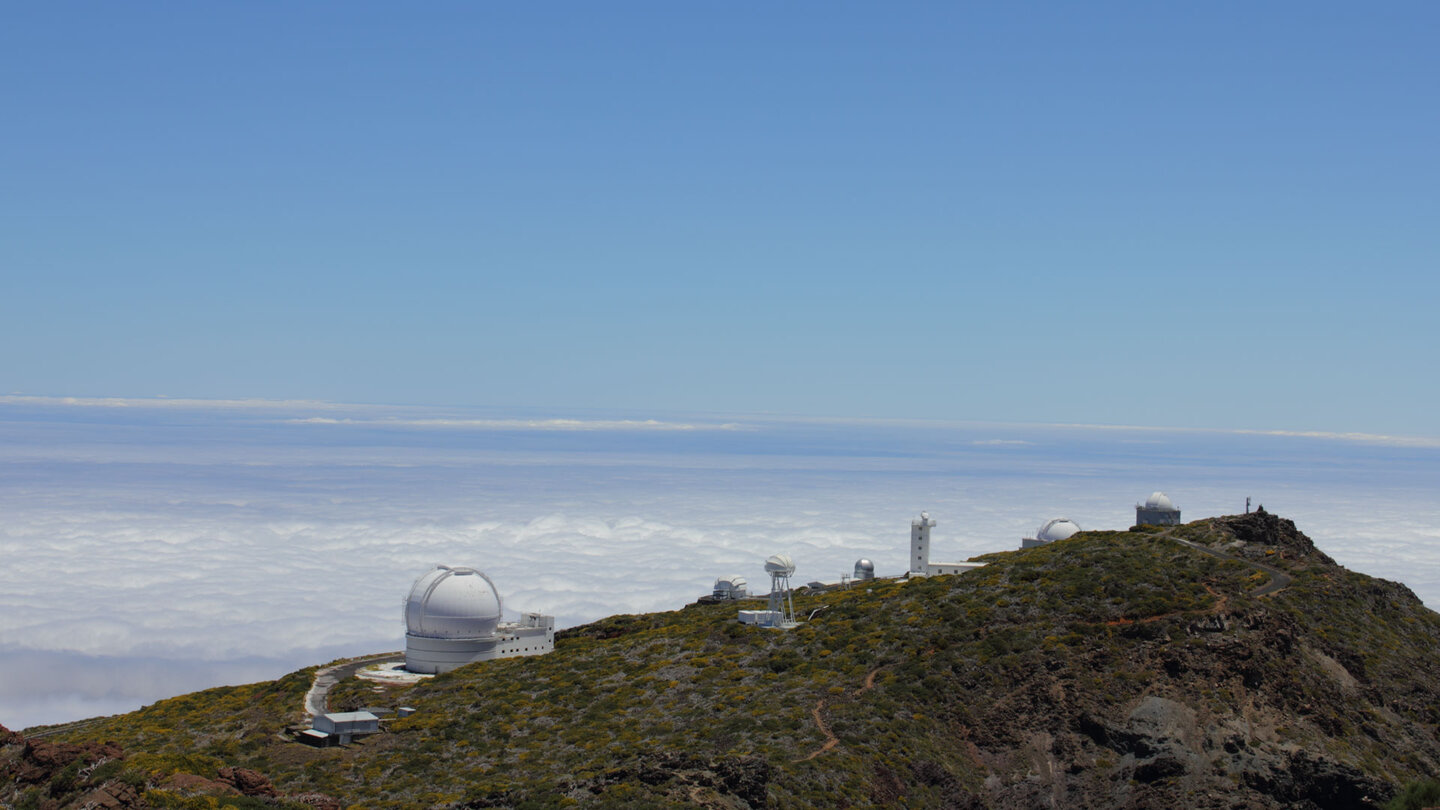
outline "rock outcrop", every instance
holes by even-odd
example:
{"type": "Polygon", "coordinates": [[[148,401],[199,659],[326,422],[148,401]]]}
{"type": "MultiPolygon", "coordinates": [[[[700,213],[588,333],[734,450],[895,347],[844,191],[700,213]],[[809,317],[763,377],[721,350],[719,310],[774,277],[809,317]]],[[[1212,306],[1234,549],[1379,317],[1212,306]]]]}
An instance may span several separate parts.
{"type": "Polygon", "coordinates": [[[144,807],[139,791],[131,784],[111,777],[124,760],[124,752],[116,744],[91,742],[71,743],[29,738],[0,726],[0,802],[8,806],[8,798],[23,796],[42,810],[72,806],[111,809],[144,807]]]}
{"type": "Polygon", "coordinates": [[[1214,523],[1242,543],[1276,548],[1293,559],[1331,566],[1335,565],[1334,560],[1317,548],[1311,539],[1300,531],[1292,521],[1262,510],[1242,515],[1227,516],[1214,519],[1214,523]]]}
{"type": "MultiPolygon", "coordinates": [[[[40,810],[57,810],[74,807],[90,810],[138,810],[152,806],[144,799],[145,781],[135,773],[122,772],[126,753],[116,744],[91,742],[72,743],[25,737],[0,725],[0,808],[26,802],[40,810]]],[[[340,800],[322,793],[280,794],[266,775],[252,769],[224,766],[212,777],[186,772],[171,773],[152,786],[164,791],[189,796],[210,796],[222,801],[227,796],[256,798],[290,806],[305,805],[323,810],[342,810],[340,800]]]]}

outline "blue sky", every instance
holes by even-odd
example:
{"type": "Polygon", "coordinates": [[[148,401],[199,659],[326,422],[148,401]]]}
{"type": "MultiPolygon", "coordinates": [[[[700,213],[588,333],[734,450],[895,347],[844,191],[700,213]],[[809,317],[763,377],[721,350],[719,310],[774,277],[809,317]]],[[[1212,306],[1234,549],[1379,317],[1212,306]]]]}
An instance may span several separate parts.
{"type": "Polygon", "coordinates": [[[562,411],[725,412],[1354,431],[1440,436],[1434,415],[1440,204],[1440,112],[1434,102],[1440,10],[1432,4],[968,4],[886,3],[323,4],[50,3],[8,8],[0,36],[5,124],[0,141],[0,393],[57,396],[267,397],[562,411]]]}

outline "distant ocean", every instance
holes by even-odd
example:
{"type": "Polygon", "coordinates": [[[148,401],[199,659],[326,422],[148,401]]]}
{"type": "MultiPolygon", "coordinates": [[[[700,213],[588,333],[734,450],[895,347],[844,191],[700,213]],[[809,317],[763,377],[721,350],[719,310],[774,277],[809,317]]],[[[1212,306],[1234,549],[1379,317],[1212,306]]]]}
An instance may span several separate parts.
{"type": "Polygon", "coordinates": [[[1123,529],[1132,524],[1135,504],[1157,489],[1169,493],[1187,520],[1243,511],[1246,499],[1291,519],[1343,566],[1407,584],[1430,606],[1440,605],[1440,442],[1376,436],[1298,435],[1110,427],[805,419],[736,415],[525,414],[313,403],[0,398],[0,723],[12,728],[129,710],[163,697],[214,685],[269,678],[334,657],[402,648],[401,602],[414,578],[433,563],[472,564],[493,576],[508,611],[552,612],[562,628],[616,613],[675,609],[708,591],[717,575],[742,574],[763,591],[763,558],[781,550],[795,557],[797,581],[836,580],[866,556],[886,575],[905,570],[910,519],[924,509],[936,518],[934,557],[948,560],[1015,548],[1048,518],[1066,516],[1088,529],[1123,529]]]}

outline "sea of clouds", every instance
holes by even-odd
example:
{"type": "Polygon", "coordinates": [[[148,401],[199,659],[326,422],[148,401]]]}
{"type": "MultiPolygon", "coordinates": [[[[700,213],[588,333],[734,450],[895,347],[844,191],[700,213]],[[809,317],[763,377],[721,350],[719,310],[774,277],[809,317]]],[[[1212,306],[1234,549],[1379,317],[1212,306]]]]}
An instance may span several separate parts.
{"type": "Polygon", "coordinates": [[[132,709],[159,698],[214,685],[263,679],[341,656],[402,648],[401,602],[414,579],[434,563],[474,565],[492,575],[510,612],[548,611],[563,628],[615,613],[674,609],[708,591],[716,576],[739,573],[763,590],[763,559],[782,550],[796,558],[798,581],[837,580],[861,556],[873,558],[881,575],[905,570],[910,518],[924,508],[937,518],[934,558],[951,560],[1014,547],[1049,517],[1068,516],[1088,528],[1124,528],[1133,522],[1135,503],[1157,488],[1170,493],[1188,519],[1242,511],[1246,496],[1295,521],[1329,554],[1353,569],[1404,582],[1431,606],[1440,605],[1440,442],[1380,436],[1165,430],[1144,428],[782,419],[767,417],[653,417],[496,414],[303,402],[0,398],[0,723],[13,729],[132,709]]]}

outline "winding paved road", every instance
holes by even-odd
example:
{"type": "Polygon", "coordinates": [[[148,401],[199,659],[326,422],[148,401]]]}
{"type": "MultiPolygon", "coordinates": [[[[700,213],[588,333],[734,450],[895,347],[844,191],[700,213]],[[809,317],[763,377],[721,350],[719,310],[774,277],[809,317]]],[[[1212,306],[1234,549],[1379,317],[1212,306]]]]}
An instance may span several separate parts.
{"type": "Polygon", "coordinates": [[[304,709],[308,719],[327,712],[327,700],[330,689],[343,680],[353,676],[361,668],[378,662],[403,658],[403,652],[391,652],[382,654],[368,656],[321,668],[316,672],[310,689],[304,697],[304,709]]]}
{"type": "Polygon", "coordinates": [[[1190,541],[1174,537],[1167,531],[1165,536],[1177,543],[1207,554],[1224,559],[1232,560],[1268,574],[1271,578],[1270,582],[1249,592],[1247,596],[1254,598],[1266,596],[1276,593],[1290,586],[1293,581],[1293,577],[1276,567],[1250,560],[1230,554],[1190,541]]]}

